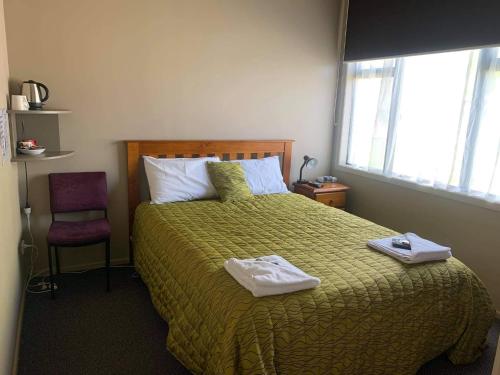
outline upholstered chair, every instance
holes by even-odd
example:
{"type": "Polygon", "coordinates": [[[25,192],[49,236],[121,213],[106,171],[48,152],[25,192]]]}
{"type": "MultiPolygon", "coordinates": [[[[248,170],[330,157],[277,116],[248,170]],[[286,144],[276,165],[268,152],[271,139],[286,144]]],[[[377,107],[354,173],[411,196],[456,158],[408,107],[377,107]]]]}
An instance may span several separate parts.
{"type": "Polygon", "coordinates": [[[50,205],[52,216],[52,222],[47,236],[51,294],[54,299],[54,277],[52,261],[52,247],[55,251],[56,271],[60,275],[59,248],[76,247],[105,243],[106,290],[110,291],[110,242],[111,228],[107,216],[107,188],[105,172],[79,172],[77,173],[57,173],[49,174],[50,205]],[[83,211],[103,211],[104,217],[97,219],[81,221],[64,221],[56,219],[56,215],[83,211]]]}

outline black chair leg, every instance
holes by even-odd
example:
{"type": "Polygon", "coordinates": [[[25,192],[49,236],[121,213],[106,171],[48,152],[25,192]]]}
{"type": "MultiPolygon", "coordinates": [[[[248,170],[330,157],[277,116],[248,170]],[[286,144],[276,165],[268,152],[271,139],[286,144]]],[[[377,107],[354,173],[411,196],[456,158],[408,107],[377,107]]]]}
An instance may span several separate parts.
{"type": "Polygon", "coordinates": [[[130,265],[134,266],[134,256],[133,245],[132,236],[130,236],[129,239],[129,261],[130,265]]]}
{"type": "Polygon", "coordinates": [[[109,292],[110,290],[110,241],[109,238],[106,242],[106,255],[105,253],[106,260],[105,258],[106,266],[106,291],[109,292]]]}
{"type": "Polygon", "coordinates": [[[47,244],[48,249],[48,253],[49,271],[50,275],[49,277],[51,293],[51,297],[53,300],[55,296],[54,291],[53,269],[52,260],[52,248],[50,244],[47,244]]]}
{"type": "Polygon", "coordinates": [[[57,246],[54,246],[55,252],[56,265],[56,269],[57,275],[60,275],[60,265],[59,250],[57,246]]]}

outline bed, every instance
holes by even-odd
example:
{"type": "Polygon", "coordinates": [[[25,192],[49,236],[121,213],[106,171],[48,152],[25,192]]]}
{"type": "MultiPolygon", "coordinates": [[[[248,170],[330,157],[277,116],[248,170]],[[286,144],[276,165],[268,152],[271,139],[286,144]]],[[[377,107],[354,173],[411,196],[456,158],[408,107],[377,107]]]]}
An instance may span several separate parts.
{"type": "Polygon", "coordinates": [[[475,274],[455,258],[427,264],[406,265],[366,247],[367,239],[393,235],[394,231],[293,193],[258,196],[253,200],[226,204],[215,200],[170,203],[161,205],[139,204],[139,160],[141,155],[219,155],[223,158],[251,157],[277,153],[282,156],[285,180],[289,174],[291,141],[246,141],[193,141],[188,145],[170,141],[129,141],[128,145],[129,173],[129,206],[133,229],[132,233],[135,265],[150,292],[153,303],[159,313],[169,324],[167,347],[194,374],[414,374],[422,364],[444,352],[456,364],[473,362],[480,354],[483,342],[494,317],[493,307],[486,290],[475,274]],[[255,298],[224,270],[223,261],[231,257],[246,258],[278,254],[306,272],[321,279],[319,288],[284,295],[255,298]]]}

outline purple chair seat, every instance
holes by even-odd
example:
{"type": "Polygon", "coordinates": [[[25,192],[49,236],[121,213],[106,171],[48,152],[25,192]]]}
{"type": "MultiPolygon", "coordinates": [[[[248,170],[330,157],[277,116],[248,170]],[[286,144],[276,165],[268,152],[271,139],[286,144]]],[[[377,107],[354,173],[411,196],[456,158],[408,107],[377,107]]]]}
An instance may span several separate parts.
{"type": "Polygon", "coordinates": [[[101,219],[75,222],[65,221],[54,221],[51,225],[48,234],[48,240],[49,244],[57,246],[82,246],[101,242],[109,239],[111,232],[111,228],[107,219],[103,218],[101,219]]]}

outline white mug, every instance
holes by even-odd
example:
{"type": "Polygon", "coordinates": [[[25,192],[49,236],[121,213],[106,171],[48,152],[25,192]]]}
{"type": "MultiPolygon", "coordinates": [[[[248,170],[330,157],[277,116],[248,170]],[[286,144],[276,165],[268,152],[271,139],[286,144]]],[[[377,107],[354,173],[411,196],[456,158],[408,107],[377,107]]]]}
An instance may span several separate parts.
{"type": "Polygon", "coordinates": [[[11,98],[11,109],[14,110],[29,110],[29,104],[25,95],[12,95],[11,98]]]}

